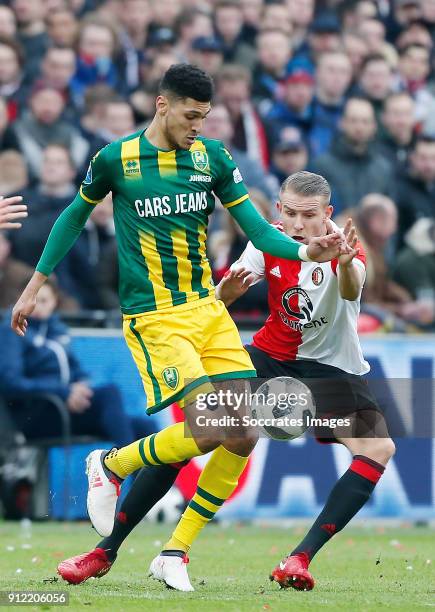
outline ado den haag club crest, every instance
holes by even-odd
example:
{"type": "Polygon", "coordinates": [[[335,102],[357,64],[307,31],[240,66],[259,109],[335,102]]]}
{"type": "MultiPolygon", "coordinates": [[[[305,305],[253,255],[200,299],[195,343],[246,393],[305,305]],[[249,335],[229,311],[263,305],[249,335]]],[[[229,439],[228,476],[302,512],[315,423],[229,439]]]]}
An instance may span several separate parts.
{"type": "Polygon", "coordinates": [[[178,385],[179,380],[179,376],[178,371],[176,367],[166,367],[162,373],[162,377],[165,383],[170,389],[175,390],[178,385]]]}
{"type": "Polygon", "coordinates": [[[209,161],[208,154],[203,151],[197,150],[191,152],[192,159],[195,169],[201,172],[205,172],[209,171],[209,161]]]}

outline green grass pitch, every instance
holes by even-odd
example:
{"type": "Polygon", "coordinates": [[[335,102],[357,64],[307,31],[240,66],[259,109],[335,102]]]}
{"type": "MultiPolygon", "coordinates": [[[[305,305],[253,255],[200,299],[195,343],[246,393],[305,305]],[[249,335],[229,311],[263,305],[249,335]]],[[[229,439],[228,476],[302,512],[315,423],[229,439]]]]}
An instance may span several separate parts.
{"type": "MultiPolygon", "coordinates": [[[[233,525],[225,528],[213,524],[206,528],[190,554],[189,573],[196,592],[187,594],[172,591],[147,577],[149,563],[171,531],[171,525],[141,524],[125,543],[116,563],[108,575],[79,586],[69,586],[62,581],[48,582],[56,576],[56,565],[61,559],[90,550],[98,541],[88,523],[49,523],[33,525],[31,537],[24,537],[18,523],[0,523],[0,590],[67,590],[70,594],[70,605],[58,610],[107,610],[113,611],[148,610],[182,612],[248,611],[335,610],[369,611],[383,609],[410,611],[435,608],[435,531],[425,528],[411,528],[353,527],[339,534],[318,555],[310,567],[317,583],[313,592],[297,592],[293,590],[281,590],[267,579],[269,572],[281,558],[299,539],[304,530],[301,526],[288,528],[233,525]]],[[[50,609],[46,606],[29,609],[50,609]]]]}

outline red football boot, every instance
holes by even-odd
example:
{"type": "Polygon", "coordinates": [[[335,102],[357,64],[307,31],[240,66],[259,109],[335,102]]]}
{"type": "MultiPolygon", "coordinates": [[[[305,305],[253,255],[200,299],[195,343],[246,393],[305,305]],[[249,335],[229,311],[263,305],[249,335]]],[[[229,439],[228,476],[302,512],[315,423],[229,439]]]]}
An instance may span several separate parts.
{"type": "Polygon", "coordinates": [[[303,553],[292,556],[289,556],[280,563],[272,572],[270,576],[270,580],[275,581],[279,584],[281,588],[287,588],[291,587],[297,590],[308,591],[314,589],[315,581],[308,570],[309,558],[303,553]]]}
{"type": "Polygon", "coordinates": [[[57,571],[64,580],[71,584],[79,584],[92,577],[101,577],[107,573],[113,564],[113,561],[109,561],[105,551],[101,548],[97,548],[89,552],[62,561],[58,566],[57,571]]]}

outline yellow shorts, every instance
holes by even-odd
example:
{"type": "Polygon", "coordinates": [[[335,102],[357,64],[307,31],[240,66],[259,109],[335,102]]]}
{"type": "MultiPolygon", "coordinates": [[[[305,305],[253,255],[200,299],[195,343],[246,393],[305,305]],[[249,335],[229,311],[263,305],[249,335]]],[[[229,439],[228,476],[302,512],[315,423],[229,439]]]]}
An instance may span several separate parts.
{"type": "Polygon", "coordinates": [[[208,382],[228,379],[256,377],[256,372],[249,356],[242,344],[237,328],[223,303],[214,299],[204,305],[200,299],[197,306],[186,309],[181,306],[134,317],[125,317],[123,324],[124,335],[142,379],[147,397],[147,413],[152,414],[183,398],[194,389],[208,382]]]}

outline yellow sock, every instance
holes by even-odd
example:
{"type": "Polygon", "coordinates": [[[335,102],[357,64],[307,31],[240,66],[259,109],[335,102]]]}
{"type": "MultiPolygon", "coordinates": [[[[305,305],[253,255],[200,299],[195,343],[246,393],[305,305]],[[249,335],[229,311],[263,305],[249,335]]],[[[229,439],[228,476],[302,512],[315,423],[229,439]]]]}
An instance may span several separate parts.
{"type": "Polygon", "coordinates": [[[185,431],[185,424],[181,422],[170,426],[159,432],[134,442],[127,446],[111,451],[104,460],[106,467],[120,477],[124,478],[135,471],[145,466],[151,466],[175,463],[203,454],[198,447],[193,437],[188,437],[185,431]]]}
{"type": "Polygon", "coordinates": [[[197,491],[182,516],[173,533],[171,538],[164,547],[164,550],[177,549],[187,551],[203,527],[209,522],[220,507],[236,488],[239,478],[247,463],[249,457],[242,457],[231,452],[220,445],[213,453],[202,472],[198,481],[197,491]]]}

